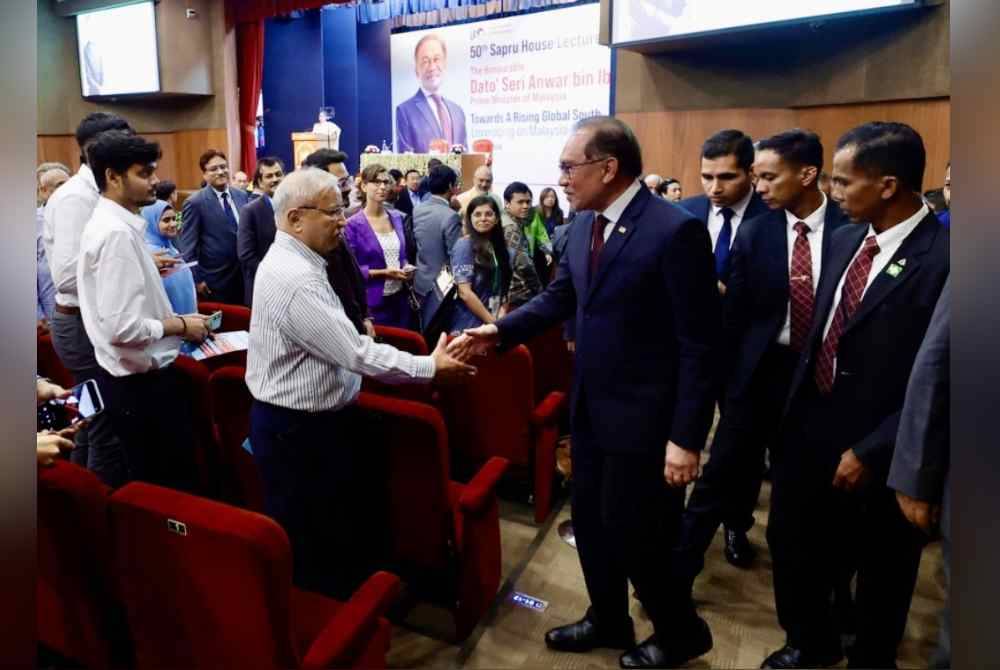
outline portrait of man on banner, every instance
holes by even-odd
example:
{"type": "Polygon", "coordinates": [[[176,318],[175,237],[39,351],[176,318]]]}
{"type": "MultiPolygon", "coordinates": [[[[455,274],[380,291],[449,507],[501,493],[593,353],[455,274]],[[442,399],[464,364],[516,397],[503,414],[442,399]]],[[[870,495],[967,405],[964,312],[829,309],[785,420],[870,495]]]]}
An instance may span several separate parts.
{"type": "Polygon", "coordinates": [[[431,142],[442,139],[450,146],[457,144],[467,146],[465,114],[461,106],[455,102],[444,97],[441,92],[444,78],[447,68],[447,45],[438,35],[430,34],[421,38],[414,49],[415,69],[419,87],[414,95],[396,107],[396,151],[401,153],[408,151],[423,153],[428,151],[431,142]]]}

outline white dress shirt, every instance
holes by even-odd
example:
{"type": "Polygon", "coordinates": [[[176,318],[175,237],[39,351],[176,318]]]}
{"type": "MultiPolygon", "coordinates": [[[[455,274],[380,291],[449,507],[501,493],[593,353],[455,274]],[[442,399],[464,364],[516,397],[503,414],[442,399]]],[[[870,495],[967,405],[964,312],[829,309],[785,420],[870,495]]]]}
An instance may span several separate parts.
{"type": "Polygon", "coordinates": [[[212,191],[215,195],[219,203],[220,208],[225,206],[222,196],[223,192],[227,194],[228,205],[234,214],[238,227],[239,221],[239,211],[233,199],[232,194],[228,186],[223,191],[219,191],[212,187],[212,191]]]}
{"type": "MultiPolygon", "coordinates": [[[[752,186],[742,199],[729,208],[734,212],[731,222],[730,249],[735,240],[738,227],[742,221],[746,210],[752,197],[753,191],[752,186]]],[[[711,239],[712,250],[714,249],[724,224],[724,218],[722,214],[723,207],[719,207],[711,203],[707,224],[711,239]]]]}
{"type": "MultiPolygon", "coordinates": [[[[791,212],[785,209],[787,223],[786,227],[789,276],[790,278],[795,239],[799,236],[794,226],[801,220],[809,227],[810,231],[807,235],[810,251],[812,267],[812,284],[814,298],[819,281],[822,259],[822,242],[823,230],[828,201],[825,195],[821,193],[822,197],[822,204],[818,208],[804,219],[800,219],[791,212]]],[[[791,303],[789,299],[786,309],[786,318],[778,337],[777,343],[786,346],[790,346],[790,309],[791,303]]]]}
{"type": "Polygon", "coordinates": [[[109,199],[101,197],[83,233],[77,270],[77,282],[81,314],[85,328],[93,344],[97,361],[107,372],[118,377],[160,369],[172,363],[178,354],[181,338],[174,336],[165,337],[162,321],[174,315],[155,262],[146,245],[144,235],[147,221],[109,199]]]}
{"type": "Polygon", "coordinates": [[[49,198],[44,211],[43,242],[56,292],[56,304],[68,307],[79,307],[77,286],[77,269],[81,238],[84,228],[94,211],[100,196],[93,174],[88,165],[82,164],[77,174],[68,180],[49,198]]]}
{"type": "Polygon", "coordinates": [[[359,334],[347,316],[327,277],[325,259],[293,236],[278,229],[274,242],[259,265],[255,281],[250,331],[246,381],[253,398],[284,408],[310,412],[337,410],[353,402],[360,391],[362,374],[393,382],[419,380],[430,381],[436,372],[432,356],[414,356],[359,334]]]}
{"type": "MultiPolygon", "coordinates": [[[[873,258],[865,289],[865,293],[879,274],[884,270],[903,242],[930,211],[925,203],[913,216],[877,235],[869,223],[869,233],[865,239],[874,236],[880,250],[873,258]]],[[[834,300],[829,313],[823,333],[824,340],[831,327],[834,317],[839,306],[844,282],[849,268],[864,246],[863,240],[851,260],[847,265],[838,283],[834,296],[834,300]]],[[[836,359],[833,366],[836,372],[836,359]]]]}
{"type": "MultiPolygon", "coordinates": [[[[432,93],[421,86],[421,90],[432,113],[438,124],[438,129],[443,129],[440,116],[438,112],[437,104],[435,102],[432,98],[433,94],[440,96],[440,92],[436,93],[432,93]]],[[[442,104],[446,104],[441,96],[442,104]]]]}
{"type": "Polygon", "coordinates": [[[605,226],[603,233],[604,239],[606,243],[614,229],[614,225],[618,222],[629,204],[641,188],[646,188],[642,183],[636,180],[614,201],[602,212],[597,212],[607,218],[608,222],[605,226]]]}

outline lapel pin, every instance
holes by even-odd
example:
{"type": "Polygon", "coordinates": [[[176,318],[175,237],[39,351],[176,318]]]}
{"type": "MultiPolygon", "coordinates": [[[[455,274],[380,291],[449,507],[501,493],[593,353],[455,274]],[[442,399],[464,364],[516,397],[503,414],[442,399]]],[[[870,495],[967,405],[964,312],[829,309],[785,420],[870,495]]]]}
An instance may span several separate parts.
{"type": "Polygon", "coordinates": [[[618,228],[618,232],[622,234],[626,233],[626,228],[623,226],[619,226],[618,228]]]}
{"type": "Polygon", "coordinates": [[[894,278],[898,277],[903,270],[903,266],[899,263],[893,263],[888,266],[886,273],[894,278]]]}

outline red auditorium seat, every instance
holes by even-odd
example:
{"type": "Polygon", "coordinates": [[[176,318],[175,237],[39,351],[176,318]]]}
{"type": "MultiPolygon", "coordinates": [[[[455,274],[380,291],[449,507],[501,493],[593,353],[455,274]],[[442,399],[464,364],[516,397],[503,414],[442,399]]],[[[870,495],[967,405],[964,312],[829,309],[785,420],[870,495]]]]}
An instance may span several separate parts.
{"type": "MultiPolygon", "coordinates": [[[[362,390],[388,396],[434,404],[436,400],[432,384],[388,384],[365,376],[362,386],[362,390]]],[[[426,342],[421,334],[411,330],[386,326],[376,325],[375,329],[377,338],[381,341],[413,355],[422,356],[429,354],[426,342]]]]}
{"type": "Polygon", "coordinates": [[[566,346],[561,325],[550,329],[530,340],[526,344],[531,354],[534,373],[535,397],[537,403],[541,403],[548,394],[554,391],[569,394],[571,388],[573,359],[566,346]]]}
{"type": "Polygon", "coordinates": [[[38,467],[37,506],[38,570],[36,580],[36,609],[38,641],[63,656],[92,668],[127,667],[130,660],[130,646],[124,614],[114,594],[114,583],[110,576],[112,545],[108,506],[109,489],[90,472],[66,461],[57,460],[51,467],[38,467]]]}
{"type": "MultiPolygon", "coordinates": [[[[205,302],[199,301],[198,308],[200,314],[209,315],[217,311],[222,311],[222,324],[219,332],[242,331],[249,331],[251,315],[251,310],[246,306],[212,302],[205,302]]],[[[246,366],[247,351],[239,352],[232,352],[206,359],[202,363],[211,370],[233,365],[246,366]]]]}
{"type": "Polygon", "coordinates": [[[371,576],[345,604],[292,587],[292,561],[287,535],[276,522],[262,515],[149,484],[130,483],[111,496],[111,514],[115,535],[113,564],[135,644],[136,668],[309,668],[344,667],[383,668],[392,630],[382,615],[399,593],[399,579],[382,571],[371,576]]]}
{"type": "Polygon", "coordinates": [[[47,334],[37,336],[37,373],[66,389],[70,389],[74,385],[72,374],[64,367],[53,346],[51,336],[47,334]]]}
{"type": "Polygon", "coordinates": [[[232,366],[219,369],[212,373],[209,382],[210,407],[213,426],[220,446],[225,494],[225,499],[247,509],[264,512],[263,486],[253,456],[242,447],[249,434],[252,399],[245,382],[245,368],[232,366]]]}
{"type": "Polygon", "coordinates": [[[559,418],[566,401],[566,394],[552,391],[536,404],[532,358],[527,348],[521,345],[504,353],[491,352],[474,360],[479,372],[468,383],[440,388],[440,403],[447,421],[449,438],[453,449],[464,461],[481,464],[494,455],[504,457],[513,465],[533,471],[535,519],[540,524],[550,512],[552,499],[552,484],[555,468],[555,449],[559,431],[559,418]]]}
{"type": "Polygon", "coordinates": [[[497,503],[494,488],[508,465],[504,458],[489,458],[467,485],[450,480],[448,438],[442,417],[435,407],[420,403],[363,392],[359,395],[358,408],[376,422],[380,429],[379,436],[387,447],[390,543],[393,568],[401,574],[414,594],[445,604],[455,612],[456,637],[462,641],[471,633],[496,595],[500,583],[501,551],[497,503]]]}
{"type": "Polygon", "coordinates": [[[223,475],[222,454],[215,435],[210,408],[209,379],[210,371],[203,363],[186,356],[178,356],[173,365],[180,372],[184,398],[179,398],[178,402],[189,401],[191,407],[192,429],[196,442],[194,446],[194,455],[198,471],[196,480],[199,492],[203,495],[216,499],[223,495],[222,479],[223,475]]]}

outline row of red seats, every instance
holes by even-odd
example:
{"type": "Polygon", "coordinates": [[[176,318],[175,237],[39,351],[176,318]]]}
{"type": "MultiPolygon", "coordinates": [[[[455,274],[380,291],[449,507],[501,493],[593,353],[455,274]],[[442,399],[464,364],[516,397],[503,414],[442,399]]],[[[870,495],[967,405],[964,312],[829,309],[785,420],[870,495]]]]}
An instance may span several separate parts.
{"type": "Polygon", "coordinates": [[[92,668],[317,668],[338,667],[383,668],[392,630],[383,615],[399,594],[399,578],[385,572],[374,573],[345,604],[292,586],[290,545],[282,528],[266,516],[173,490],[136,482],[112,492],[91,473],[65,461],[38,470],[38,549],[37,608],[39,641],[59,654],[92,668]]]}

